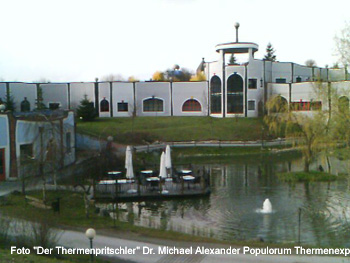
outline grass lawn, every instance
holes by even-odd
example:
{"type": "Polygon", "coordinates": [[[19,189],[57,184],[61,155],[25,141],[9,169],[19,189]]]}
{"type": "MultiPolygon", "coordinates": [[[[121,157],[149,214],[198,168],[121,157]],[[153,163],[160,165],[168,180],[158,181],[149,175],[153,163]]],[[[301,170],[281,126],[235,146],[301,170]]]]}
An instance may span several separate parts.
{"type": "Polygon", "coordinates": [[[327,182],[334,181],[338,179],[338,176],[323,172],[313,171],[309,171],[311,172],[296,172],[282,173],[278,174],[278,176],[282,181],[289,182],[327,182]]]}
{"type": "Polygon", "coordinates": [[[105,138],[110,135],[113,136],[115,141],[124,144],[138,144],[147,142],[162,141],[176,141],[221,140],[241,140],[245,141],[252,140],[260,140],[262,129],[262,118],[223,118],[201,117],[137,117],[135,118],[99,118],[92,122],[77,121],[77,132],[86,134],[98,137],[105,138]]]}

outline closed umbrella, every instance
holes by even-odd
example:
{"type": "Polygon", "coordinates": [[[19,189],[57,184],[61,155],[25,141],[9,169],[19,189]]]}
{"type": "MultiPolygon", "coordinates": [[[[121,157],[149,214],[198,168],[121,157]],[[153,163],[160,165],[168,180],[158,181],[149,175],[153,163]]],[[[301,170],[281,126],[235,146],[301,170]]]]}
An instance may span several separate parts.
{"type": "Polygon", "coordinates": [[[165,165],[167,169],[171,169],[172,165],[171,158],[171,150],[169,145],[166,146],[165,157],[165,165]]]}
{"type": "Polygon", "coordinates": [[[160,159],[160,168],[159,177],[161,178],[165,178],[167,177],[165,163],[165,154],[163,151],[160,159]]]}
{"type": "Polygon", "coordinates": [[[133,166],[132,161],[132,152],[130,146],[127,146],[126,151],[125,163],[125,167],[127,172],[126,173],[126,178],[130,179],[134,178],[133,166]]]}

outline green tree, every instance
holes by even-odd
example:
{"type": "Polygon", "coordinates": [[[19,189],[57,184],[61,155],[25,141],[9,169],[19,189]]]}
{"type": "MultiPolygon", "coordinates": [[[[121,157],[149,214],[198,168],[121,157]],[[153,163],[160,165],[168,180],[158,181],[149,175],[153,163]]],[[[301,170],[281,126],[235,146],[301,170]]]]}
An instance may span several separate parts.
{"type": "Polygon", "coordinates": [[[80,105],[77,110],[77,116],[84,121],[91,121],[96,117],[96,113],[95,108],[92,102],[89,101],[86,94],[85,94],[83,99],[80,101],[80,105]]]}
{"type": "Polygon", "coordinates": [[[293,112],[290,110],[286,110],[285,103],[278,99],[272,98],[267,103],[267,108],[270,113],[269,115],[265,116],[264,121],[268,127],[270,132],[278,136],[284,135],[286,139],[290,140],[295,148],[301,151],[304,161],[304,171],[309,173],[309,167],[316,154],[326,148],[325,145],[327,141],[327,117],[325,112],[321,110],[316,111],[311,115],[309,116],[302,113],[293,112]],[[281,109],[280,112],[271,113],[276,109],[281,109]]]}
{"type": "Polygon", "coordinates": [[[274,48],[273,48],[271,43],[268,43],[266,50],[266,55],[264,56],[264,60],[267,61],[272,61],[272,62],[276,61],[276,55],[274,54],[275,52],[274,48]]]}
{"type": "Polygon", "coordinates": [[[35,102],[36,107],[35,110],[38,111],[42,110],[47,109],[46,105],[43,102],[43,91],[41,87],[39,86],[38,85],[37,91],[37,95],[36,104],[35,102]]]}
{"type": "Polygon", "coordinates": [[[8,92],[5,97],[5,99],[3,103],[5,104],[5,111],[15,111],[15,104],[13,96],[8,92]]]}
{"type": "Polygon", "coordinates": [[[235,56],[233,55],[235,54],[231,54],[229,62],[229,64],[233,65],[237,64],[237,60],[235,56]]]}

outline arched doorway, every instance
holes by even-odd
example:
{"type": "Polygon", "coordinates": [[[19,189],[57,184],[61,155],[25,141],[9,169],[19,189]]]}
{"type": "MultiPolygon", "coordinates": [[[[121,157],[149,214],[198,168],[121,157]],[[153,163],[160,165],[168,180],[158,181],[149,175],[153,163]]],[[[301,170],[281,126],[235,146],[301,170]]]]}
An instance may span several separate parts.
{"type": "Polygon", "coordinates": [[[218,76],[214,76],[211,78],[210,85],[210,112],[213,114],[220,114],[222,113],[221,106],[221,100],[222,94],[221,85],[221,81],[219,77],[218,76]]]}
{"type": "Polygon", "coordinates": [[[228,78],[227,83],[227,113],[230,114],[241,114],[244,112],[243,91],[243,81],[242,77],[235,73],[228,78]]]}

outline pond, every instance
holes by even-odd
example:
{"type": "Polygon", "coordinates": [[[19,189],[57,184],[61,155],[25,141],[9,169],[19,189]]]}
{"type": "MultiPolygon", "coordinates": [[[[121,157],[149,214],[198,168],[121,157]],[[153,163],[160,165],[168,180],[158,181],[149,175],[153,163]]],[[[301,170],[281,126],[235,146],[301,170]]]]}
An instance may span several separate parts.
{"type": "MultiPolygon", "coordinates": [[[[300,155],[281,155],[270,156],[249,156],[237,159],[226,159],[216,163],[212,159],[210,164],[203,164],[210,172],[212,188],[211,196],[203,198],[184,199],[165,201],[155,201],[122,203],[118,205],[118,218],[142,226],[176,231],[224,240],[262,240],[275,243],[297,243],[299,239],[299,209],[301,209],[300,220],[300,243],[321,246],[350,246],[350,194],[346,180],[339,180],[331,183],[317,182],[289,184],[280,181],[277,176],[278,172],[302,170],[303,165],[300,155]],[[264,201],[268,198],[272,205],[272,213],[260,213],[264,201]]],[[[334,173],[341,173],[347,166],[340,161],[333,158],[330,163],[334,173]]],[[[327,163],[320,157],[317,162],[313,163],[312,168],[316,168],[320,165],[326,169],[327,163]]]]}

